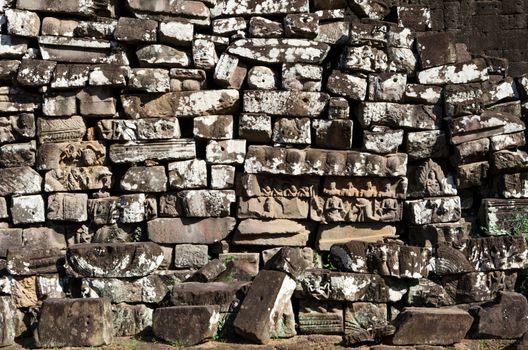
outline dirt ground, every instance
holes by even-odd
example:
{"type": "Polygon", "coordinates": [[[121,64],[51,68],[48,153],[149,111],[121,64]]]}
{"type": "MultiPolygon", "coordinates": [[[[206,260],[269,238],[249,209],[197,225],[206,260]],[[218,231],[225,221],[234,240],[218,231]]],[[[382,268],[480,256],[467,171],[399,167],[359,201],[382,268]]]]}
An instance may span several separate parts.
{"type": "MultiPolygon", "coordinates": [[[[342,337],[338,336],[308,335],[301,335],[290,339],[272,340],[268,345],[256,345],[250,344],[221,342],[213,341],[191,347],[183,347],[176,344],[168,344],[149,339],[127,338],[115,338],[113,344],[101,347],[79,348],[69,348],[71,347],[59,348],[65,350],[91,350],[95,349],[108,350],[170,350],[174,349],[203,350],[297,350],[320,350],[347,349],[339,345],[342,337]]],[[[464,340],[463,342],[446,348],[446,350],[506,350],[514,342],[501,340],[464,340]]],[[[31,340],[27,339],[14,346],[2,348],[2,350],[10,350],[33,349],[31,340]]],[[[368,350],[370,347],[357,347],[358,350],[368,350]]],[[[387,350],[392,349],[397,350],[397,348],[388,347],[387,350]]]]}

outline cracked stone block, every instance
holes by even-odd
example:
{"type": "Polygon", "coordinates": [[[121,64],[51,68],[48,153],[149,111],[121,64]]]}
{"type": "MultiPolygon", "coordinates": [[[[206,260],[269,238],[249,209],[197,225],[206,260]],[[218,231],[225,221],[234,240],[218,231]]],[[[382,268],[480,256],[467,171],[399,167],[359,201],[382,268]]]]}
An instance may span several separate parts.
{"type": "Polygon", "coordinates": [[[169,182],[171,188],[182,189],[201,188],[207,186],[207,169],[206,162],[202,160],[195,159],[189,160],[174,162],[168,164],[169,182]]]}

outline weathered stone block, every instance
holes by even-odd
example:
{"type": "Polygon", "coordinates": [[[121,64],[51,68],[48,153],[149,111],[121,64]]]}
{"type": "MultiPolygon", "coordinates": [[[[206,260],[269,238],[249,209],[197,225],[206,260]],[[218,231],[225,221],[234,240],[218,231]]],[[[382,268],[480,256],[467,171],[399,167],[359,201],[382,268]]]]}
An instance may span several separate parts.
{"type": "Polygon", "coordinates": [[[48,299],[43,302],[40,312],[38,326],[35,335],[35,340],[38,347],[90,346],[98,346],[111,344],[112,339],[113,329],[112,314],[110,302],[105,299],[48,299]]]}
{"type": "Polygon", "coordinates": [[[39,35],[40,25],[40,20],[37,14],[33,12],[13,9],[9,9],[5,11],[5,15],[7,23],[7,30],[8,34],[17,36],[28,37],[36,37],[39,35]]]}
{"type": "Polygon", "coordinates": [[[206,147],[206,161],[211,164],[243,164],[246,154],[246,140],[238,139],[230,139],[232,140],[214,141],[209,141],[206,147]]]}
{"type": "Polygon", "coordinates": [[[311,137],[310,118],[280,118],[275,121],[272,137],[273,142],[277,143],[290,144],[311,144],[311,137]]]}
{"type": "Polygon", "coordinates": [[[0,332],[0,343],[1,347],[13,345],[15,341],[16,331],[16,311],[15,306],[12,301],[11,296],[0,296],[0,325],[1,323],[0,332]]]}
{"type": "Polygon", "coordinates": [[[47,215],[47,220],[78,222],[82,222],[88,220],[87,209],[88,195],[83,193],[58,193],[48,196],[47,215]]]}
{"type": "Polygon", "coordinates": [[[264,344],[269,341],[271,336],[270,332],[274,327],[280,316],[283,312],[295,289],[296,284],[294,280],[284,273],[276,271],[262,271],[257,276],[253,282],[242,304],[233,324],[236,333],[250,340],[264,344]]]}
{"type": "Polygon", "coordinates": [[[176,306],[197,305],[215,305],[219,306],[221,312],[229,312],[238,307],[245,296],[251,284],[247,282],[211,282],[207,283],[189,282],[185,282],[174,286],[171,292],[171,303],[176,306]]]}
{"type": "Polygon", "coordinates": [[[312,122],[312,126],[315,131],[315,144],[317,147],[333,149],[352,149],[353,125],[353,120],[327,120],[317,119],[312,122]]]}
{"type": "Polygon", "coordinates": [[[208,245],[179,244],[178,244],[174,247],[174,267],[178,269],[185,268],[194,269],[198,269],[206,265],[209,260],[208,251],[208,245]]]}
{"type": "Polygon", "coordinates": [[[268,220],[248,219],[244,219],[238,226],[232,241],[236,245],[293,246],[306,246],[310,236],[311,228],[308,223],[302,223],[291,220],[283,219],[268,220]]]}
{"type": "Polygon", "coordinates": [[[104,298],[108,299],[113,303],[160,303],[166,296],[168,289],[161,277],[157,275],[152,275],[135,279],[105,278],[82,278],[81,292],[84,297],[97,298],[104,298]]]}
{"type": "Polygon", "coordinates": [[[223,218],[208,218],[204,219],[176,218],[160,218],[152,220],[147,223],[147,228],[149,239],[157,243],[178,244],[186,243],[195,244],[211,244],[227,237],[229,233],[233,230],[236,223],[236,219],[229,217],[223,218]]]}
{"type": "Polygon", "coordinates": [[[80,167],[73,167],[65,166],[46,172],[44,184],[44,190],[47,192],[73,191],[86,190],[110,189],[112,185],[112,173],[109,167],[102,166],[80,167]]]}
{"type": "Polygon", "coordinates": [[[306,91],[321,91],[321,84],[323,71],[322,67],[316,66],[314,65],[302,64],[296,63],[298,64],[282,64],[282,87],[287,90],[306,91]]]}
{"type": "Polygon", "coordinates": [[[224,139],[233,139],[233,116],[229,115],[208,115],[210,116],[197,117],[193,119],[194,125],[193,132],[194,136],[198,138],[209,139],[215,139],[219,140],[224,139]]]}
{"type": "Polygon", "coordinates": [[[123,95],[121,98],[124,110],[126,114],[133,118],[154,117],[192,117],[213,114],[230,114],[238,110],[239,96],[238,90],[226,90],[188,91],[175,92],[167,93],[157,97],[146,95],[123,95]]]}
{"type": "Polygon", "coordinates": [[[206,39],[194,38],[192,45],[192,51],[194,66],[197,68],[202,69],[207,71],[214,69],[214,68],[218,61],[218,57],[215,49],[215,45],[213,41],[206,39]]]}
{"type": "Polygon", "coordinates": [[[226,165],[211,165],[211,189],[226,189],[233,188],[235,181],[235,175],[236,169],[234,166],[226,165]]]}
{"type": "Polygon", "coordinates": [[[457,63],[456,46],[455,36],[451,33],[438,33],[432,32],[430,33],[425,33],[416,38],[416,46],[421,68],[426,69],[431,67],[457,63]]]}
{"type": "Polygon", "coordinates": [[[272,90],[277,88],[277,83],[279,79],[277,73],[270,68],[265,66],[253,66],[249,71],[247,77],[247,82],[250,89],[261,90],[272,90]]]}
{"type": "Polygon", "coordinates": [[[131,163],[140,162],[148,160],[154,160],[158,161],[169,160],[178,160],[195,158],[196,147],[194,141],[185,139],[176,139],[171,140],[152,142],[130,142],[126,144],[112,144],[109,149],[109,157],[112,162],[117,163],[131,163]]]}
{"type": "Polygon", "coordinates": [[[409,223],[420,225],[434,223],[458,221],[461,217],[461,206],[460,197],[456,196],[448,197],[426,198],[422,199],[405,201],[405,216],[409,223]]]}
{"type": "Polygon", "coordinates": [[[359,75],[355,75],[347,74],[341,71],[337,70],[333,70],[327,81],[327,88],[330,92],[355,100],[363,101],[366,97],[367,91],[367,79],[359,75]]]}
{"type": "Polygon", "coordinates": [[[54,70],[57,64],[56,62],[46,60],[26,59],[21,62],[18,73],[17,77],[17,81],[20,85],[33,87],[38,86],[46,85],[50,83],[52,76],[54,70]]]}
{"type": "Polygon", "coordinates": [[[271,140],[272,130],[272,123],[271,116],[264,114],[241,114],[239,120],[239,136],[251,142],[268,142],[271,140]]]}
{"type": "Polygon", "coordinates": [[[153,332],[156,337],[169,342],[176,342],[185,346],[191,346],[203,342],[207,339],[213,337],[217,329],[217,324],[220,318],[219,308],[214,306],[179,306],[158,308],[154,311],[153,318],[153,332]]]}
{"type": "Polygon", "coordinates": [[[371,101],[377,101],[398,102],[402,100],[406,90],[407,78],[406,74],[396,73],[380,73],[376,74],[370,74],[368,78],[369,82],[368,87],[368,99],[371,101]]]}
{"type": "Polygon", "coordinates": [[[283,28],[282,23],[274,21],[264,17],[256,16],[252,16],[249,22],[249,33],[251,37],[258,38],[281,38],[283,35],[283,28]]]}
{"type": "Polygon", "coordinates": [[[117,24],[114,34],[115,40],[122,41],[134,44],[138,44],[152,42],[156,42],[157,38],[157,32],[158,22],[151,20],[146,20],[124,17],[120,17],[117,24]]]}
{"type": "Polygon", "coordinates": [[[159,40],[160,42],[169,44],[190,46],[192,42],[193,38],[194,30],[194,24],[182,21],[165,21],[160,23],[158,31],[159,35],[159,40]]]}
{"type": "Polygon", "coordinates": [[[153,310],[150,308],[142,304],[136,305],[131,305],[122,303],[112,305],[114,336],[133,336],[146,333],[145,332],[151,331],[153,310]]]}
{"type": "Polygon", "coordinates": [[[28,195],[26,196],[12,197],[11,214],[12,222],[15,224],[21,224],[38,223],[45,222],[45,208],[44,201],[41,195],[28,195]]]}
{"type": "Polygon", "coordinates": [[[207,183],[207,169],[205,161],[196,159],[190,160],[169,163],[168,167],[169,175],[169,183],[171,188],[181,189],[185,189],[206,187],[207,183]]]}
{"type": "Polygon", "coordinates": [[[78,274],[84,277],[140,277],[148,275],[160,265],[163,259],[163,254],[160,247],[156,244],[151,242],[142,242],[140,243],[95,244],[78,244],[69,247],[67,253],[67,261],[70,268],[78,274]]]}
{"type": "Polygon", "coordinates": [[[36,153],[37,146],[35,141],[25,143],[7,144],[0,147],[0,166],[5,167],[14,167],[33,166],[35,165],[36,153]]]}
{"type": "Polygon", "coordinates": [[[317,249],[321,251],[329,251],[334,244],[341,244],[346,243],[352,240],[368,242],[376,242],[385,238],[396,238],[396,227],[391,225],[386,225],[375,223],[347,223],[345,224],[336,224],[320,225],[317,237],[316,244],[317,249]]]}
{"type": "Polygon", "coordinates": [[[192,61],[188,53],[179,49],[174,48],[170,46],[158,44],[154,44],[143,47],[136,51],[136,55],[138,59],[141,67],[187,67],[191,65],[192,61]]]}
{"type": "Polygon", "coordinates": [[[251,38],[249,39],[241,39],[234,42],[229,46],[226,52],[252,62],[266,64],[293,63],[297,63],[320,64],[326,57],[330,49],[329,45],[305,39],[283,39],[251,38]]]}
{"type": "Polygon", "coordinates": [[[167,69],[157,68],[134,68],[130,70],[129,83],[129,87],[134,90],[137,90],[154,93],[157,92],[168,92],[170,89],[170,81],[169,72],[167,69]]]}
{"type": "Polygon", "coordinates": [[[0,143],[16,141],[34,137],[36,131],[35,122],[35,118],[33,114],[28,114],[24,113],[11,116],[0,117],[0,143]]]}
{"type": "Polygon", "coordinates": [[[409,160],[414,160],[430,158],[439,158],[448,156],[448,142],[445,133],[440,130],[430,130],[432,131],[410,132],[407,135],[406,150],[409,156],[409,160]]]}
{"type": "Polygon", "coordinates": [[[51,82],[51,87],[55,89],[60,89],[83,88],[88,82],[91,69],[91,66],[86,64],[58,64],[55,69],[53,79],[51,82]]]}
{"type": "Polygon", "coordinates": [[[484,60],[480,59],[474,59],[473,61],[464,63],[458,63],[436,67],[431,68],[418,72],[417,77],[419,84],[425,84],[439,85],[450,84],[462,84],[474,82],[485,81],[489,79],[487,66],[484,60]]]}
{"type": "Polygon", "coordinates": [[[379,303],[394,302],[401,300],[407,291],[407,284],[400,281],[382,277],[374,274],[361,274],[341,272],[331,272],[327,270],[313,269],[315,270],[307,270],[304,277],[301,282],[302,289],[305,296],[318,300],[327,301],[349,301],[354,302],[359,301],[379,303]],[[349,288],[352,284],[356,288],[349,288]]]}
{"type": "Polygon", "coordinates": [[[299,322],[299,332],[302,334],[344,334],[344,326],[343,307],[341,303],[335,303],[329,302],[323,303],[318,301],[306,300],[301,300],[298,316],[299,322]]]}
{"type": "MultiPolygon", "coordinates": [[[[370,130],[363,130],[363,142],[362,146],[364,150],[375,153],[382,154],[386,154],[390,153],[397,152],[399,146],[403,144],[404,131],[399,129],[395,130],[382,126],[375,126],[370,128],[370,130]]],[[[410,135],[411,133],[406,134],[410,135]]]]}
{"type": "Polygon", "coordinates": [[[128,169],[121,179],[120,184],[122,190],[130,192],[166,192],[168,179],[167,177],[164,166],[153,166],[151,167],[132,167],[128,169]]]}
{"type": "Polygon", "coordinates": [[[446,308],[442,309],[420,308],[411,307],[403,310],[398,316],[394,322],[396,326],[396,332],[392,339],[392,343],[396,345],[411,345],[415,344],[434,345],[449,345],[458,342],[464,338],[471,326],[473,319],[467,312],[457,308],[446,308]]]}

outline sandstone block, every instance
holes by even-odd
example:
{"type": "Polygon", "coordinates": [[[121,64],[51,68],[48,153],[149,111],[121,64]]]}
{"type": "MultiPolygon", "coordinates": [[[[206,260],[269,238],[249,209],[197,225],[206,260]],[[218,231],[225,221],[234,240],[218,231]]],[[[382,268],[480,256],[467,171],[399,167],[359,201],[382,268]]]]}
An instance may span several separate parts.
{"type": "Polygon", "coordinates": [[[207,305],[217,305],[221,312],[228,312],[240,305],[252,283],[244,282],[212,282],[206,283],[190,282],[186,282],[174,286],[171,292],[171,303],[176,306],[207,305]]]}
{"type": "Polygon", "coordinates": [[[192,42],[193,38],[194,30],[194,25],[191,23],[187,23],[183,21],[164,21],[159,24],[159,40],[160,42],[169,44],[190,46],[192,42]]]}
{"type": "Polygon", "coordinates": [[[201,219],[179,218],[160,218],[152,220],[147,223],[147,228],[149,239],[157,243],[178,244],[186,243],[193,244],[211,244],[227,237],[229,233],[233,230],[236,223],[236,219],[229,217],[223,218],[211,218],[201,219]]]}
{"type": "Polygon", "coordinates": [[[130,142],[126,144],[112,144],[109,149],[109,157],[112,162],[117,163],[131,163],[140,162],[148,160],[164,161],[165,160],[178,160],[196,158],[195,150],[196,152],[194,141],[183,139],[170,140],[153,142],[130,142]]]}
{"type": "Polygon", "coordinates": [[[297,222],[292,220],[282,219],[269,220],[247,219],[240,222],[233,238],[233,243],[239,245],[298,246],[305,246],[309,239],[311,228],[309,224],[297,222]]]}
{"type": "Polygon", "coordinates": [[[69,266],[78,274],[84,277],[140,277],[148,275],[160,265],[163,259],[163,254],[160,247],[156,244],[149,242],[142,242],[140,243],[102,244],[81,244],[70,246],[67,253],[67,261],[69,266]]]}
{"type": "Polygon", "coordinates": [[[13,9],[9,9],[5,11],[5,15],[7,22],[7,30],[8,34],[17,36],[28,37],[36,37],[39,35],[40,25],[40,20],[37,14],[33,12],[13,9]]]}
{"type": "Polygon", "coordinates": [[[48,196],[47,215],[47,220],[78,222],[82,222],[88,220],[87,209],[88,195],[83,193],[58,193],[48,196]]]}
{"type": "Polygon", "coordinates": [[[139,62],[142,67],[189,67],[192,63],[190,55],[185,51],[168,46],[159,44],[153,44],[141,48],[135,52],[139,62]]]}
{"type": "Polygon", "coordinates": [[[0,296],[0,325],[1,323],[0,332],[0,343],[1,347],[13,345],[15,341],[16,331],[16,310],[12,300],[11,301],[11,296],[0,296]]]}
{"type": "Polygon", "coordinates": [[[278,271],[262,271],[257,276],[253,282],[238,312],[233,324],[236,333],[249,340],[264,344],[269,342],[271,336],[270,332],[274,327],[280,316],[283,312],[295,289],[295,281],[286,274],[278,271]]]}
{"type": "Polygon", "coordinates": [[[185,346],[191,346],[203,342],[215,334],[220,316],[218,307],[210,306],[175,306],[173,307],[164,307],[156,309],[153,315],[153,332],[156,337],[169,342],[176,342],[185,346]]]}
{"type": "Polygon", "coordinates": [[[52,76],[54,70],[57,64],[57,62],[45,60],[27,59],[21,61],[17,77],[17,81],[20,85],[33,87],[38,86],[46,85],[50,83],[52,76]]]}
{"type": "Polygon", "coordinates": [[[168,179],[167,177],[164,166],[154,166],[152,167],[132,167],[128,169],[121,179],[120,185],[122,190],[130,192],[166,192],[168,179]]]}
{"type": "Polygon", "coordinates": [[[131,89],[154,93],[155,92],[168,92],[170,89],[170,84],[169,71],[165,69],[157,68],[133,68],[130,73],[129,80],[129,85],[131,89]]]}
{"type": "Polygon", "coordinates": [[[38,326],[35,335],[35,340],[38,347],[90,346],[98,346],[111,344],[112,339],[113,329],[112,314],[110,302],[105,299],[48,299],[43,302],[40,312],[38,326]]]}
{"type": "Polygon", "coordinates": [[[169,163],[168,167],[169,177],[169,183],[171,188],[182,189],[186,189],[206,187],[207,183],[207,167],[205,161],[196,159],[191,160],[181,161],[169,163]]]}
{"type": "Polygon", "coordinates": [[[439,85],[450,84],[461,84],[474,82],[485,81],[489,79],[487,68],[485,61],[481,59],[476,59],[467,63],[458,63],[431,68],[418,72],[417,77],[419,84],[426,84],[439,85]]]}
{"type": "Polygon", "coordinates": [[[21,224],[38,223],[45,222],[45,206],[44,201],[41,195],[25,195],[27,196],[12,197],[11,214],[12,222],[15,224],[21,224]]]}
{"type": "Polygon", "coordinates": [[[208,260],[208,245],[177,244],[174,249],[174,267],[178,269],[185,268],[194,269],[198,269],[202,267],[207,264],[208,260]]]}
{"type": "Polygon", "coordinates": [[[430,308],[405,308],[398,316],[394,322],[397,328],[391,342],[396,345],[411,345],[415,344],[434,345],[449,345],[458,342],[464,338],[471,326],[473,319],[467,312],[457,308],[432,309],[430,308]]]}
{"type": "Polygon", "coordinates": [[[168,289],[161,277],[157,275],[151,275],[145,277],[125,280],[117,278],[82,278],[81,291],[83,296],[94,298],[104,298],[108,299],[113,303],[160,303],[166,296],[168,289]]]}
{"type": "Polygon", "coordinates": [[[152,42],[156,42],[157,38],[157,32],[158,22],[151,20],[146,20],[124,17],[120,17],[117,24],[114,34],[116,40],[134,44],[138,44],[152,42]]]}
{"type": "Polygon", "coordinates": [[[330,49],[329,45],[305,39],[282,39],[260,38],[251,38],[249,39],[241,39],[234,42],[228,47],[227,52],[231,54],[255,63],[269,64],[290,63],[297,63],[320,64],[326,57],[330,49]]]}

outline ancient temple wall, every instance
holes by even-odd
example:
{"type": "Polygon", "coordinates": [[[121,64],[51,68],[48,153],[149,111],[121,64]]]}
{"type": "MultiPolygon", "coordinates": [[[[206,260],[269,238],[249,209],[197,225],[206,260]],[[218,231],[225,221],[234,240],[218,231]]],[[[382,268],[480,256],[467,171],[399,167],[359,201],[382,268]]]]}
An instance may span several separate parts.
{"type": "Polygon", "coordinates": [[[524,2],[432,2],[427,6],[366,0],[304,0],[102,1],[0,0],[0,346],[13,344],[15,338],[34,337],[33,347],[94,346],[111,343],[113,337],[145,334],[176,345],[193,345],[212,338],[267,343],[272,339],[309,334],[342,335],[344,345],[387,343],[398,345],[452,345],[466,337],[518,339],[528,330],[528,303],[523,295],[524,271],[528,264],[528,160],[525,119],[528,81],[523,75],[523,40],[513,40],[524,2]],[[500,32],[483,24],[501,22],[500,32]]]}

